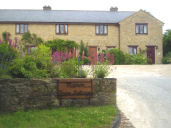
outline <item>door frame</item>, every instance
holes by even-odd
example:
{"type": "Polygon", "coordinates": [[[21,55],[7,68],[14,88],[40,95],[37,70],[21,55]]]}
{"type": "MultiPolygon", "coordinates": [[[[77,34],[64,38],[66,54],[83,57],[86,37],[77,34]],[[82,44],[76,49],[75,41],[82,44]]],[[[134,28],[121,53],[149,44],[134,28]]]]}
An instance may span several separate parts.
{"type": "Polygon", "coordinates": [[[154,63],[152,62],[151,64],[155,64],[156,57],[155,52],[156,54],[156,49],[155,51],[156,47],[155,45],[146,45],[147,49],[147,59],[148,57],[148,48],[152,47],[151,48],[153,47],[154,49],[154,63]]]}
{"type": "MultiPolygon", "coordinates": [[[[88,46],[88,58],[89,56],[89,48],[96,48],[96,53],[98,57],[98,53],[97,48],[99,47],[95,46],[88,46]]],[[[96,62],[95,63],[98,61],[96,60],[95,59],[96,62]]],[[[88,60],[92,61],[90,59],[88,60]]],[[[92,63],[93,62],[91,62],[91,63],[92,63]]]]}

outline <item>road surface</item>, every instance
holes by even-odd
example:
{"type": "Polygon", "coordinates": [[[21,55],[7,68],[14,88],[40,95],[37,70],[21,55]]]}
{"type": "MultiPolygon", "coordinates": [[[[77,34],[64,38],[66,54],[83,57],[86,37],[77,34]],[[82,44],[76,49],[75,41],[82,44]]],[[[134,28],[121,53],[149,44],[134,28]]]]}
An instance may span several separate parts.
{"type": "Polygon", "coordinates": [[[126,115],[126,117],[130,119],[131,123],[137,128],[171,128],[171,65],[119,65],[114,65],[112,66],[111,67],[111,72],[108,77],[113,77],[117,78],[117,100],[118,106],[122,112],[126,115]]]}

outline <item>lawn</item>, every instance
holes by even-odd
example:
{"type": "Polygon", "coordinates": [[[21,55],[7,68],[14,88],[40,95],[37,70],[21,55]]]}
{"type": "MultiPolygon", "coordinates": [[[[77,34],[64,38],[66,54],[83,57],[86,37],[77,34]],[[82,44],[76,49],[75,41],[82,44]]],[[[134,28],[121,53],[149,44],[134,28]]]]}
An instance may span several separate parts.
{"type": "Polygon", "coordinates": [[[84,107],[63,107],[55,109],[35,110],[30,110],[26,112],[22,111],[17,112],[0,116],[0,128],[103,128],[107,127],[106,128],[110,127],[111,123],[114,119],[117,113],[117,109],[112,105],[108,105],[104,106],[100,106],[92,107],[94,106],[84,107]]]}

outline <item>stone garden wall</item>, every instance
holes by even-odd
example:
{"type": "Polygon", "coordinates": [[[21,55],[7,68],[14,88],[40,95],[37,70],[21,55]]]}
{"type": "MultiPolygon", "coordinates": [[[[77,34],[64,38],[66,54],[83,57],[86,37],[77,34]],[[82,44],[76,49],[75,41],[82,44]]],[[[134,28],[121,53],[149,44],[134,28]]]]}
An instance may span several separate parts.
{"type": "MultiPolygon", "coordinates": [[[[57,79],[29,79],[18,78],[14,79],[0,79],[0,113],[5,112],[11,112],[19,110],[36,109],[46,108],[53,107],[58,107],[60,106],[60,102],[57,96],[57,88],[58,84],[57,83],[57,79]]],[[[75,105],[82,106],[90,104],[91,105],[97,105],[112,104],[116,104],[116,79],[112,78],[106,78],[104,79],[93,79],[93,98],[90,99],[90,101],[87,99],[63,99],[62,102],[62,106],[70,106],[75,105]]]]}

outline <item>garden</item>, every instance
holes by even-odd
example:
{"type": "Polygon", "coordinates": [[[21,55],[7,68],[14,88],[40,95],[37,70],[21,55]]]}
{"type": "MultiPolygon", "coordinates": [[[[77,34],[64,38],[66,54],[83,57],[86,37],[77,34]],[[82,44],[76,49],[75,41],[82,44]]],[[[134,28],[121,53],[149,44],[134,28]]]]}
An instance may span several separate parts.
{"type": "Polygon", "coordinates": [[[52,40],[44,41],[36,35],[28,32],[22,35],[20,40],[16,38],[12,40],[9,32],[3,32],[2,35],[3,38],[0,42],[0,81],[1,79],[0,88],[0,102],[5,103],[0,105],[0,110],[8,110],[6,109],[12,110],[12,113],[4,114],[0,115],[0,127],[7,128],[12,128],[16,127],[19,128],[36,127],[34,128],[44,127],[48,128],[53,127],[71,127],[75,128],[84,127],[88,128],[105,127],[109,127],[116,116],[118,112],[114,104],[116,104],[116,79],[97,79],[107,77],[110,71],[110,65],[119,64],[147,64],[147,59],[141,54],[133,55],[129,55],[116,48],[108,50],[103,50],[97,54],[96,64],[91,64],[88,55],[88,44],[85,44],[82,40],[79,44],[71,40],[54,39],[52,40]],[[64,79],[66,78],[75,78],[73,79],[88,78],[93,79],[94,89],[94,96],[92,99],[91,104],[97,104],[92,106],[86,105],[83,107],[66,107],[60,106],[58,99],[56,99],[57,92],[56,87],[56,83],[50,82],[46,82],[50,79],[55,80],[60,79],[64,79]],[[91,70],[84,68],[84,65],[90,65],[91,70]],[[52,107],[52,103],[56,103],[57,101],[57,105],[52,107]]]}
{"type": "Polygon", "coordinates": [[[118,49],[104,50],[100,53],[98,53],[97,58],[98,62],[93,66],[88,58],[88,45],[85,45],[82,40],[79,44],[74,41],[70,40],[55,39],[44,42],[41,38],[34,34],[27,33],[23,34],[21,40],[18,40],[16,37],[13,41],[10,37],[10,33],[5,32],[1,34],[3,38],[0,42],[0,78],[86,78],[89,72],[93,77],[99,78],[103,78],[107,76],[109,72],[109,64],[147,64],[147,59],[141,54],[133,55],[129,55],[124,53],[118,49]],[[94,71],[86,71],[81,67],[84,65],[91,65],[93,70],[94,71]]]}

